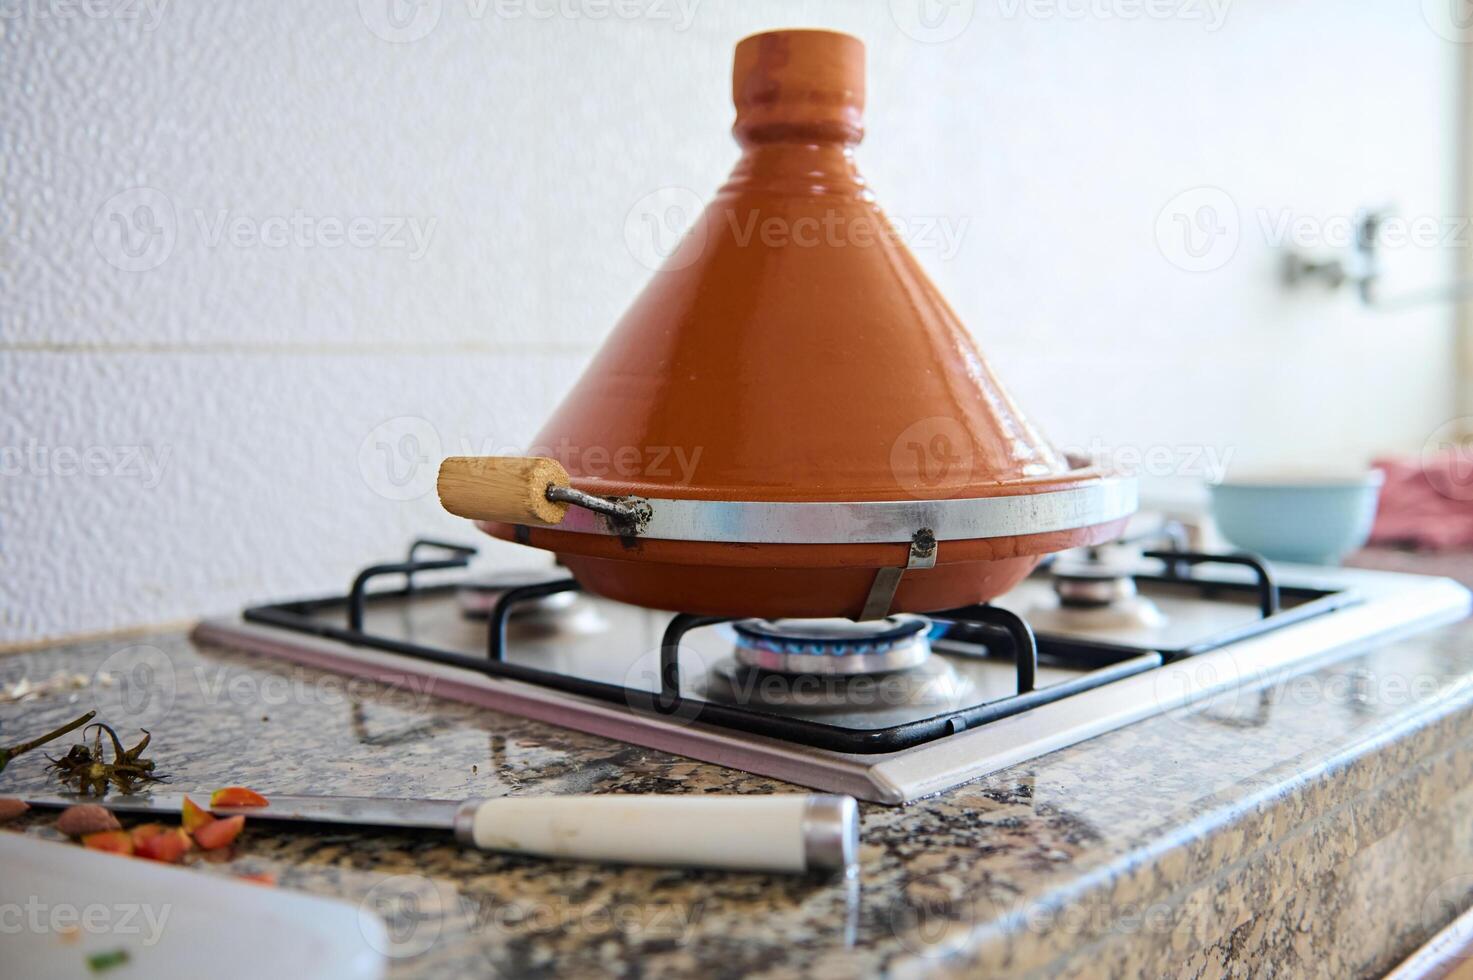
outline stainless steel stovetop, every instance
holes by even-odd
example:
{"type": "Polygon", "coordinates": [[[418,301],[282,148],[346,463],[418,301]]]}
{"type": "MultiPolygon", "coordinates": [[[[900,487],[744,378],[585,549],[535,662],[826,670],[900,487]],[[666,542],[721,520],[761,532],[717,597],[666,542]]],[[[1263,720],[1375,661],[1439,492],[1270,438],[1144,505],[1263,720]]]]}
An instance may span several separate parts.
{"type": "Polygon", "coordinates": [[[909,802],[1164,711],[1180,709],[1231,688],[1263,684],[1336,657],[1466,615],[1467,590],[1445,579],[1373,571],[1217,562],[1215,555],[1168,561],[1125,550],[1101,560],[1066,555],[991,606],[939,616],[929,623],[893,622],[890,633],[840,641],[755,633],[741,625],[686,617],[633,607],[585,594],[544,568],[465,576],[457,581],[371,592],[371,579],[412,571],[421,578],[468,564],[467,549],[454,549],[452,558],[379,565],[360,576],[353,595],[260,607],[236,618],[203,622],[195,639],[394,684],[412,680],[433,694],[888,805],[909,802]],[[521,585],[525,598],[500,610],[505,642],[488,648],[488,612],[521,585]],[[1037,668],[1025,677],[1033,637],[1017,623],[1029,622],[1037,638],[1037,668]],[[862,656],[874,672],[835,674],[830,665],[852,670],[862,656]]]}

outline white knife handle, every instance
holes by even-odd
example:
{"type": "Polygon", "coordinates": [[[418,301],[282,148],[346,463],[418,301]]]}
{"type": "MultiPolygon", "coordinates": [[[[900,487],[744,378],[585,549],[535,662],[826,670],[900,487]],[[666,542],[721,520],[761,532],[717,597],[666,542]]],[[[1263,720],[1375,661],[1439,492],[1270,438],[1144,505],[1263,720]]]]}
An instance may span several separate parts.
{"type": "Polygon", "coordinates": [[[454,833],[461,842],[485,849],[581,860],[787,872],[847,870],[855,864],[858,840],[857,804],[851,797],[834,795],[675,796],[610,794],[606,795],[551,797],[509,797],[467,801],[456,816],[454,833]]]}

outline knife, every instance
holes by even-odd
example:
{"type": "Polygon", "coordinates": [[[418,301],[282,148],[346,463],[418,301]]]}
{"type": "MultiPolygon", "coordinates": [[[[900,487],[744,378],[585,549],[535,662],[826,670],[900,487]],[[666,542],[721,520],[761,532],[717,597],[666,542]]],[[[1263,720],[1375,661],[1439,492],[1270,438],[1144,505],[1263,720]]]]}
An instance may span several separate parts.
{"type": "MultiPolygon", "coordinates": [[[[569,859],[794,873],[847,871],[855,865],[858,845],[858,808],[852,796],[799,794],[693,796],[609,794],[605,795],[504,797],[464,800],[272,795],[266,807],[209,807],[216,816],[246,815],[251,820],[450,831],[460,843],[482,849],[569,859]]],[[[184,793],[142,793],[103,799],[63,795],[27,797],[25,802],[37,808],[63,808],[82,803],[99,803],[117,814],[180,814],[184,793]]],[[[209,791],[190,795],[197,800],[209,800],[209,791]]]]}

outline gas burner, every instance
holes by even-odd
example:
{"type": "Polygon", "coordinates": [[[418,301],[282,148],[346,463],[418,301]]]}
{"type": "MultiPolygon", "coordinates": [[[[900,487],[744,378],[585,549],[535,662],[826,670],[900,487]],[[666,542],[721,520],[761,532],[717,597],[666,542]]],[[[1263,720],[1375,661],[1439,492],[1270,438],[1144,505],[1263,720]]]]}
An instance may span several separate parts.
{"type": "Polygon", "coordinates": [[[736,640],[736,660],[740,665],[776,673],[806,675],[861,675],[903,670],[921,665],[930,655],[932,622],[924,617],[906,614],[859,622],[843,619],[740,620],[731,624],[736,640]]]}
{"type": "Polygon", "coordinates": [[[1053,578],[1054,589],[1061,606],[1076,608],[1095,608],[1127,602],[1137,597],[1137,590],[1134,580],[1126,570],[1102,565],[1098,567],[1079,565],[1064,570],[1054,569],[1053,578]]]}
{"type": "Polygon", "coordinates": [[[1054,602],[1040,602],[1029,609],[1029,614],[1037,628],[1079,628],[1099,630],[1128,629],[1159,626],[1165,623],[1165,617],[1154,602],[1138,594],[1133,570],[1120,563],[1090,556],[1082,558],[1062,558],[1054,562],[1050,569],[1054,592],[1054,602]]]}
{"type": "Polygon", "coordinates": [[[880,673],[827,674],[811,673],[802,674],[778,673],[742,664],[735,658],[724,658],[713,666],[705,679],[705,688],[710,695],[727,703],[807,714],[818,713],[871,714],[923,707],[936,710],[957,706],[973,693],[974,685],[943,658],[929,658],[910,669],[880,673]]]}
{"type": "MultiPolygon", "coordinates": [[[[593,608],[579,601],[579,592],[563,591],[544,595],[518,602],[510,611],[508,619],[520,636],[541,636],[559,634],[588,634],[602,631],[608,625],[593,608]]],[[[463,615],[470,619],[488,619],[496,605],[507,592],[517,588],[555,583],[566,579],[566,571],[555,568],[539,569],[510,569],[478,575],[456,587],[456,596],[463,615]]]]}

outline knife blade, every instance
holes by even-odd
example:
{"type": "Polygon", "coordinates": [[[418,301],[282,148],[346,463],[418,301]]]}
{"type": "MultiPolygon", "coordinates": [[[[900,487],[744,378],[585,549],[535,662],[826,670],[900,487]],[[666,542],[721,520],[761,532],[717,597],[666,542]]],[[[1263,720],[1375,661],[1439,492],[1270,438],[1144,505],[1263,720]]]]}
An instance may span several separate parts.
{"type": "MultiPolygon", "coordinates": [[[[209,807],[216,816],[244,815],[253,820],[306,824],[449,831],[463,844],[484,849],[571,859],[787,872],[848,871],[856,861],[858,838],[857,804],[848,796],[799,794],[696,796],[613,794],[578,796],[508,797],[463,800],[271,795],[265,807],[209,807]]],[[[100,799],[67,794],[31,796],[25,802],[39,808],[63,808],[82,803],[98,803],[119,814],[180,814],[185,793],[153,792],[100,799]]],[[[209,791],[188,794],[197,801],[208,801],[209,791]]]]}
{"type": "MultiPolygon", "coordinates": [[[[450,800],[320,796],[271,795],[267,806],[237,807],[207,806],[211,791],[186,794],[217,816],[245,815],[253,819],[296,823],[341,824],[403,829],[453,830],[455,817],[463,802],[450,800]]],[[[63,794],[27,798],[26,802],[33,807],[62,808],[84,803],[97,803],[118,814],[180,814],[185,793],[165,793],[151,792],[102,798],[63,794]]]]}

